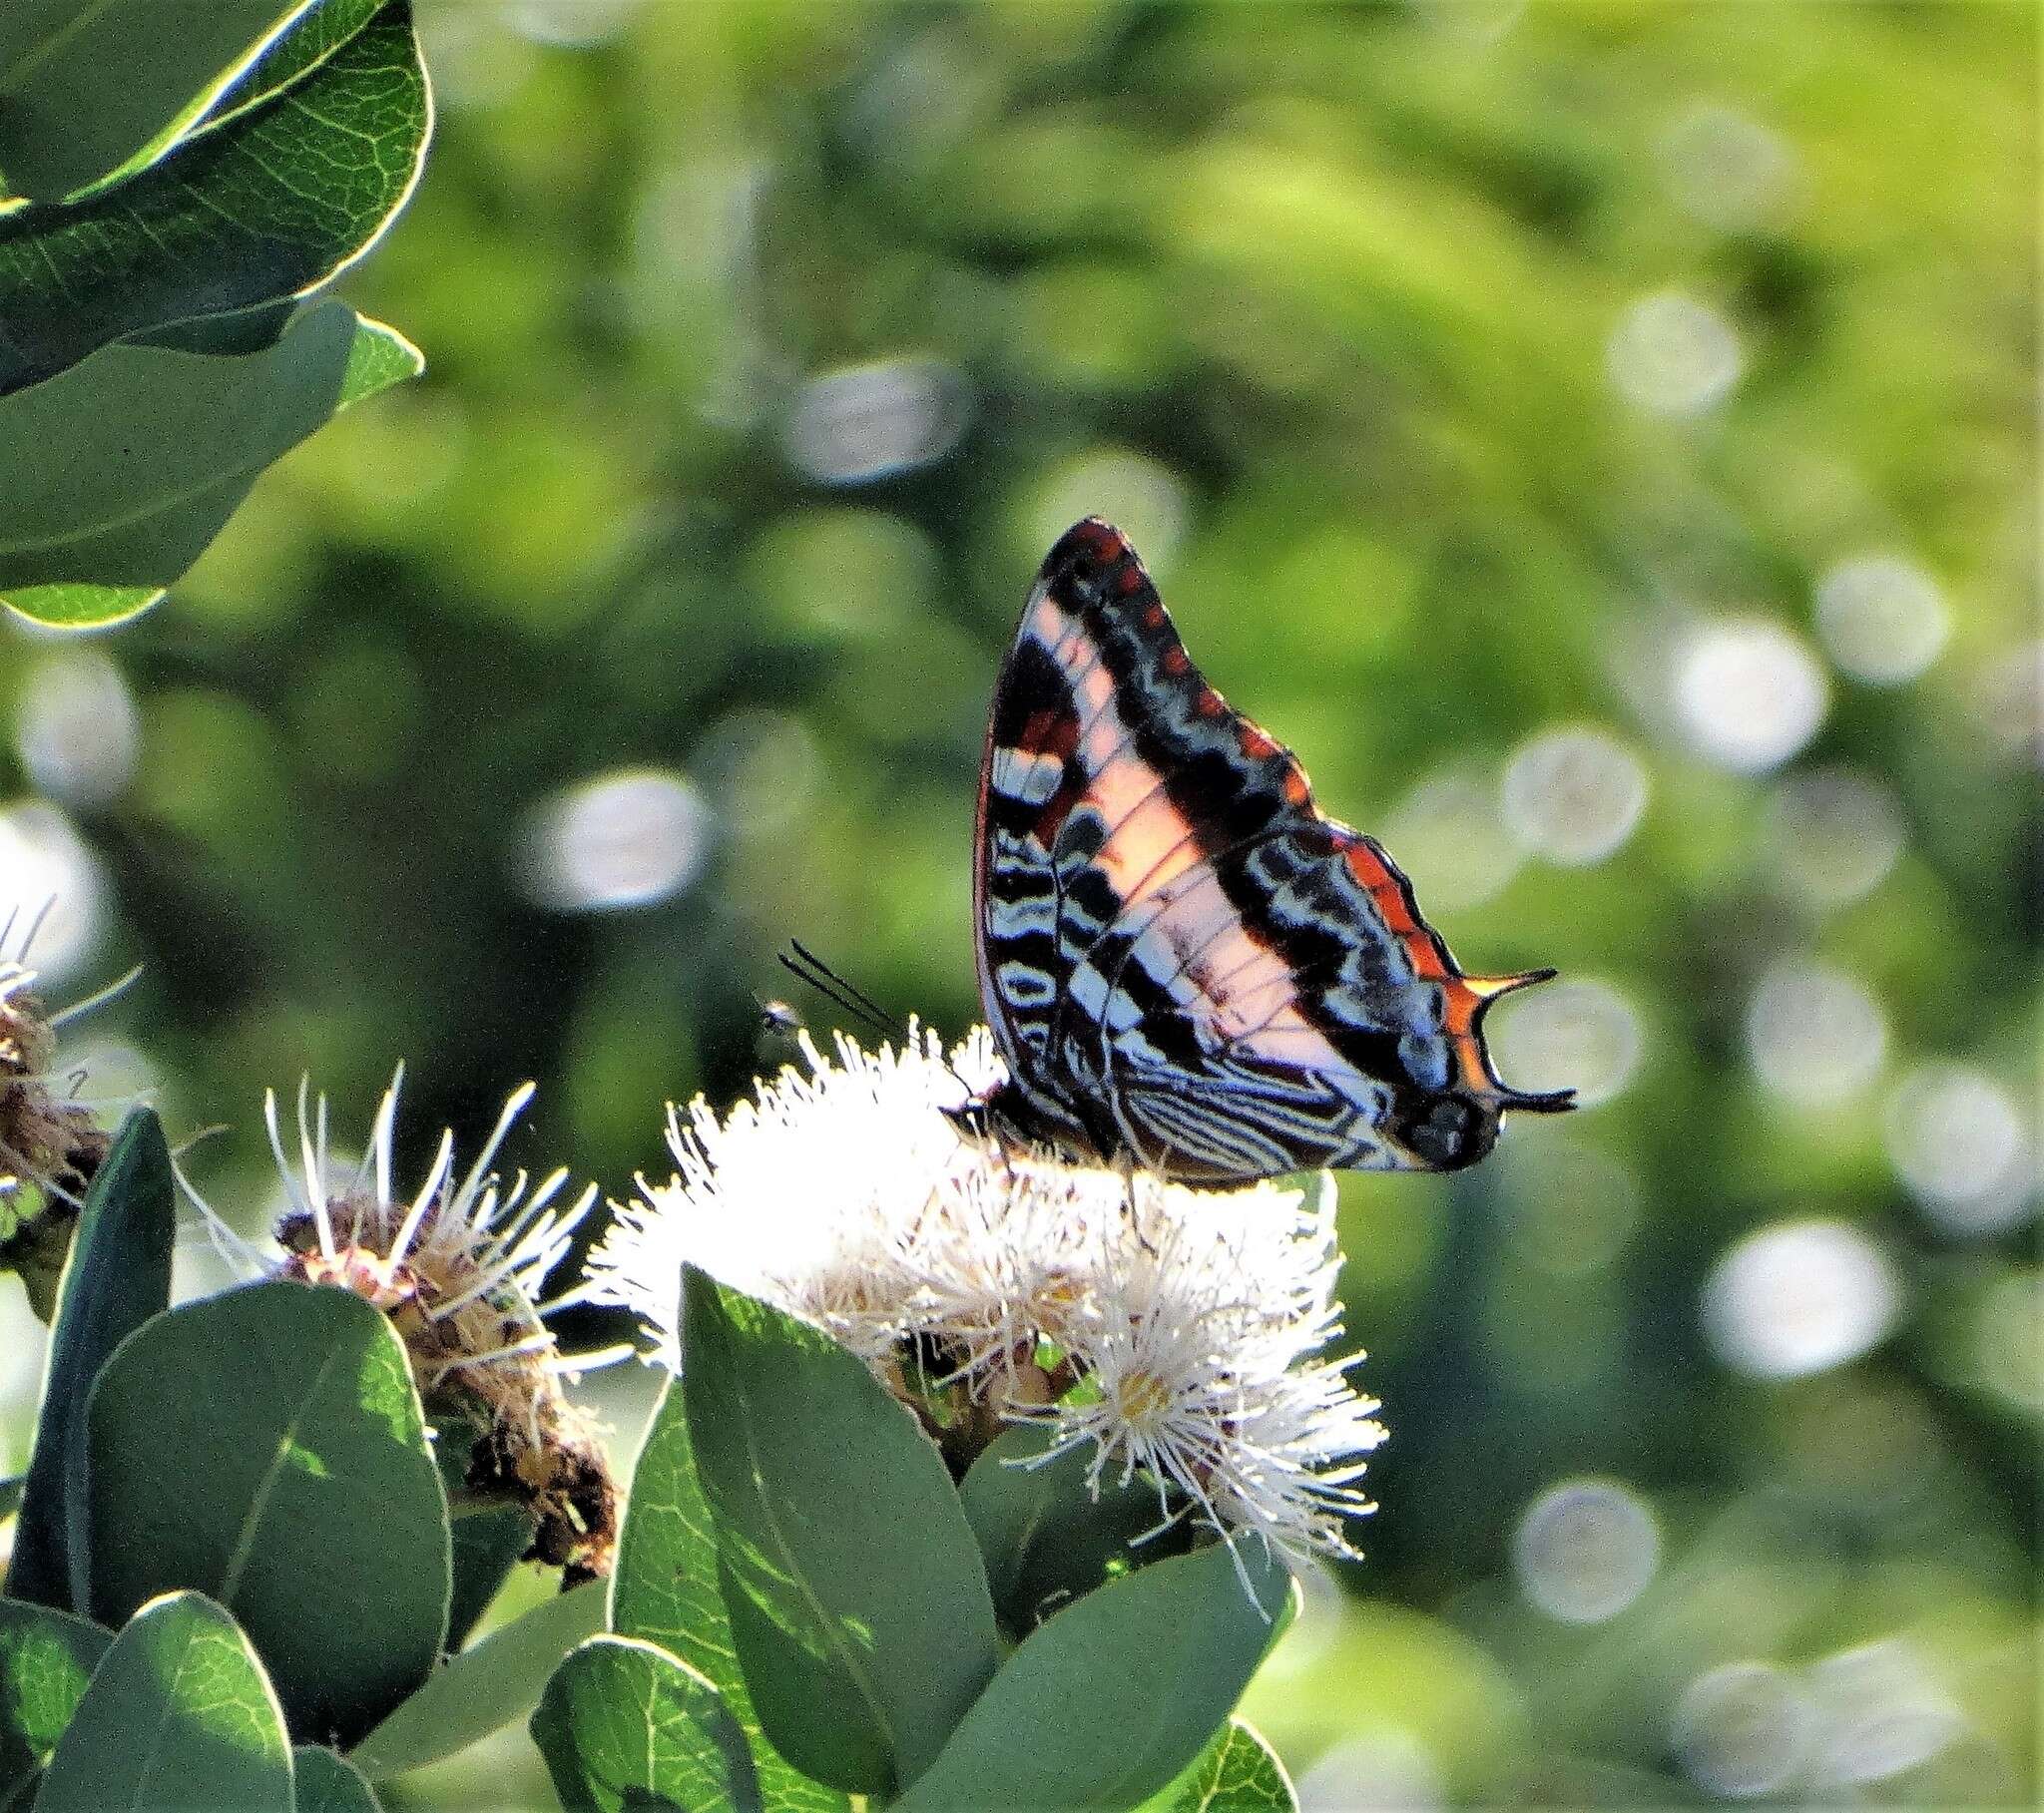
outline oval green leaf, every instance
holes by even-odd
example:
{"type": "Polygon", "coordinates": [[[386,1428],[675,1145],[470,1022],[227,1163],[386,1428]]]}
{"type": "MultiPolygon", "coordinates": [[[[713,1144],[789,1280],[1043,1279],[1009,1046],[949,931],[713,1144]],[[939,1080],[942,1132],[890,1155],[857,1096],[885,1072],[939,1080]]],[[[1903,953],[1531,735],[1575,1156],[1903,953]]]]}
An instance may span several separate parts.
{"type": "Polygon", "coordinates": [[[619,1813],[627,1807],[669,1806],[693,1813],[759,1813],[765,1807],[744,1733],[711,1682],[651,1643],[604,1635],[579,1648],[561,1663],[531,1720],[531,1731],[568,1813],[619,1813]]]}
{"type": "Polygon", "coordinates": [[[46,1765],[85,1692],[92,1675],[112,1639],[100,1626],[48,1607],[0,1597],[0,1808],[5,1806],[29,1777],[46,1765]]]}
{"type": "Polygon", "coordinates": [[[368,1782],[348,1761],[324,1746],[300,1745],[292,1750],[295,1790],[294,1813],[380,1813],[379,1804],[368,1782]]]}
{"type": "Polygon", "coordinates": [[[145,157],[150,149],[175,139],[181,125],[197,118],[254,62],[264,43],[315,0],[12,0],[0,13],[0,189],[35,201],[55,200],[145,157]]]}
{"type": "Polygon", "coordinates": [[[84,1555],[77,1544],[86,1483],[85,1404],[94,1379],[119,1344],[169,1302],[176,1211],[169,1152],[158,1118],[147,1109],[129,1115],[89,1189],[60,1286],[46,1383],[6,1584],[7,1595],[60,1608],[88,1609],[84,1555]]]}
{"type": "Polygon", "coordinates": [[[523,1503],[475,1492],[466,1484],[476,1442],[486,1434],[486,1426],[474,1417],[439,1406],[434,1409],[433,1455],[449,1506],[452,1572],[449,1624],[442,1646],[448,1653],[459,1649],[516,1565],[531,1546],[536,1527],[536,1515],[523,1503]]]}
{"type": "Polygon", "coordinates": [[[905,1813],[1063,1813],[1079,1809],[1127,1809],[1164,1789],[1198,1757],[1222,1727],[1283,1623],[1293,1587],[1283,1568],[1247,1542],[1161,1561],[1084,1596],[1036,1630],[1012,1654],[932,1766],[896,1804],[905,1813]]]}
{"type": "Polygon", "coordinates": [[[689,1268],[685,1272],[684,1398],[697,1468],[717,1528],[723,1595],[738,1657],[762,1725],[777,1750],[802,1773],[848,1792],[890,1793],[928,1766],[999,1664],[999,1641],[984,1567],[940,1454],[859,1360],[815,1329],[689,1268]]]}
{"type": "Polygon", "coordinates": [[[10,503],[0,530],[0,590],[19,611],[24,591],[61,584],[163,588],[180,577],[217,534],[260,473],[354,398],[419,369],[417,353],[385,326],[361,319],[345,304],[329,298],[304,308],[255,349],[224,353],[178,345],[125,342],[103,348],[55,378],[0,400],[0,491],[10,503]]]}
{"type": "Polygon", "coordinates": [[[127,1341],[104,1369],[89,1403],[91,1601],[102,1621],[115,1622],[152,1594],[183,1586],[206,1591],[235,1612],[264,1657],[295,1731],[348,1742],[371,1727],[430,1674],[445,1629],[451,1585],[446,1508],[403,1350],[382,1315],[342,1289],[273,1282],[242,1287],[160,1316],[127,1341]]]}
{"type": "Polygon", "coordinates": [[[239,1813],[291,1813],[293,1769],[279,1705],[248,1639],[221,1607],[197,1592],[180,1592],[152,1601],[113,1639],[50,1763],[35,1801],[39,1813],[154,1813],[160,1810],[234,1808],[239,1813]]]}
{"type": "Polygon", "coordinates": [[[46,628],[67,629],[109,629],[136,618],[164,596],[164,587],[119,588],[69,584],[56,586],[20,588],[0,598],[0,608],[46,628]]]}
{"type": "Polygon", "coordinates": [[[594,1580],[525,1612],[443,1666],[362,1740],[350,1755],[356,1767],[378,1779],[440,1761],[530,1712],[565,1654],[603,1626],[608,1584],[594,1580]]]}
{"type": "Polygon", "coordinates": [[[77,485],[60,488],[37,542],[21,518],[0,536],[0,607],[48,628],[107,629],[151,607],[219,531],[265,465],[350,404],[422,371],[423,355],[396,330],[328,301],[298,310],[256,309],[189,322],[107,348],[60,377],[0,402],[0,483],[28,498],[57,470],[82,475],[77,485]],[[107,573],[131,562],[161,578],[140,586],[74,582],[16,585],[13,579],[55,566],[107,573]],[[343,359],[327,325],[312,330],[298,324],[321,310],[354,321],[343,359]],[[148,452],[132,464],[105,456],[109,422],[125,423],[123,453],[148,452]],[[288,322],[293,343],[277,346],[288,322]]]}
{"type": "Polygon", "coordinates": [[[1142,1805],[1138,1813],[1295,1813],[1296,1798],[1288,1776],[1278,1758],[1254,1728],[1236,1718],[1186,1771],[1165,1790],[1142,1805]]]}
{"type": "Polygon", "coordinates": [[[1155,1486],[1138,1476],[1123,1484],[1112,1476],[1103,1481],[1097,1500],[1087,1488],[1088,1451],[1077,1447],[1051,1460],[1041,1460],[1049,1440],[1043,1428],[1017,1427],[1005,1431],[975,1460],[959,1487],[959,1496],[983,1556],[994,1600],[1004,1627],[1021,1637],[1067,1603],[1138,1562],[1148,1564],[1188,1549],[1195,1534],[1187,1520],[1161,1535],[1155,1534],[1164,1515],[1155,1486]],[[1145,1536],[1153,1538],[1138,1550],[1131,1546],[1145,1536]]]}
{"type": "Polygon", "coordinates": [[[450,1523],[452,1579],[448,1628],[443,1645],[451,1652],[459,1649],[533,1542],[537,1519],[521,1505],[458,1503],[450,1495],[450,1523]]]}
{"type": "Polygon", "coordinates": [[[77,203],[21,207],[0,216],[0,395],[39,382],[119,338],[197,315],[220,313],[311,290],[364,253],[401,208],[416,181],[429,129],[429,102],[407,4],[386,5],[350,36],[331,43],[316,11],[273,47],[264,64],[302,56],[301,39],[318,53],[290,79],[196,134],[147,171],[77,203]]]}
{"type": "Polygon", "coordinates": [[[716,1530],[695,1466],[683,1389],[672,1379],[664,1390],[638,1458],[620,1538],[610,1625],[617,1634],[655,1642],[711,1680],[746,1733],[755,1759],[764,1801],[782,1813],[844,1813],[846,1796],[801,1774],[780,1756],[762,1731],[733,1648],[733,1638],[720,1587],[716,1530]]]}

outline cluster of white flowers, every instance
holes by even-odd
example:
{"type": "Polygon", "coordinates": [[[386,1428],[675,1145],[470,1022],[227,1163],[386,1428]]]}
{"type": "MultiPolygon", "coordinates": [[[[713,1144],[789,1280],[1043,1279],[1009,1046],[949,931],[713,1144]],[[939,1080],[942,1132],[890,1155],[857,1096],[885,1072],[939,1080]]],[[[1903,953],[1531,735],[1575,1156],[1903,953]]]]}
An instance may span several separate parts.
{"type": "Polygon", "coordinates": [[[805,1072],[789,1067],[722,1119],[700,1100],[669,1124],[679,1175],[624,1204],[589,1266],[594,1296],[635,1309],[670,1368],[679,1366],[678,1285],[683,1260],[827,1330],[913,1404],[930,1381],[963,1389],[999,1421],[1043,1425],[1053,1454],[1090,1446],[1090,1480],[1151,1474],[1173,1515],[1187,1507],[1226,1536],[1257,1533],[1283,1551],[1349,1554],[1345,1521],[1371,1509],[1354,1483],[1384,1432],[1345,1373],[1324,1351],[1341,1334],[1331,1182],[1206,1191],[1020,1153],[962,1132],[944,1115],[1000,1076],[999,1060],[982,1029],[947,1056],[933,1034],[912,1032],[906,1049],[867,1053],[839,1035],[833,1062],[802,1036],[805,1072]]]}

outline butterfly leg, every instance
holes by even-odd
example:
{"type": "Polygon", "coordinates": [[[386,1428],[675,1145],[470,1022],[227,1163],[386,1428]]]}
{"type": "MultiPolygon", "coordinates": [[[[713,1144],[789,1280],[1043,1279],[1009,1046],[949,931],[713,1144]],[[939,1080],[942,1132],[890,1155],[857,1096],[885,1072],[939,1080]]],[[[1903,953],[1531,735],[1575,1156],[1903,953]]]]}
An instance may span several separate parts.
{"type": "Polygon", "coordinates": [[[1153,1259],[1160,1256],[1159,1250],[1149,1239],[1143,1227],[1135,1185],[1135,1177],[1141,1161],[1133,1152],[1123,1149],[1116,1152],[1112,1162],[1112,1169],[1121,1178],[1124,1188],[1124,1211],[1129,1226],[1142,1250],[1153,1259]]]}

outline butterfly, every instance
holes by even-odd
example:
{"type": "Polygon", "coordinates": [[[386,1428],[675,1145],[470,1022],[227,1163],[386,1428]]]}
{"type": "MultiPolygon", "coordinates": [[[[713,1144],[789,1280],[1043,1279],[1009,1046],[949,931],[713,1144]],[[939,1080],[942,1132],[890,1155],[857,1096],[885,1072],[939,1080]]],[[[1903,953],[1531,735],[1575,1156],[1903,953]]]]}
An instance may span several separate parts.
{"type": "Polygon", "coordinates": [[[1043,563],[996,683],[981,768],[975,826],[974,913],[979,990],[1008,1077],[959,1111],[970,1123],[1086,1160],[1137,1166],[1182,1182],[1220,1187],[1306,1168],[1455,1170],[1490,1150],[1506,1111],[1563,1112],[1574,1093],[1521,1094],[1496,1077],[1480,1029],[1490,1001],[1555,974],[1549,969],[1490,979],[1465,975],[1418,911],[1411,885],[1376,841],[1320,813],[1298,761],[1209,685],[1189,658],[1135,550],[1113,525],[1090,517],[1066,532],[1043,563]]]}

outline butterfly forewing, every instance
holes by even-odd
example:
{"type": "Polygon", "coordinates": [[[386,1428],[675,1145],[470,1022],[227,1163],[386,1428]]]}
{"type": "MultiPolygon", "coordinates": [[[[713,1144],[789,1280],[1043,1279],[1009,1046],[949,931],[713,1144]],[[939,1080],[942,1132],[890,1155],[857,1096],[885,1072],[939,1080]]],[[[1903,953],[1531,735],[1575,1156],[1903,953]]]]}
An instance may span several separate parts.
{"type": "Polygon", "coordinates": [[[1136,554],[1112,526],[1089,518],[1062,537],[1043,566],[997,685],[982,768],[975,873],[976,927],[983,998],[1013,1081],[998,1107],[1019,1130],[1106,1159],[1125,1155],[1173,1177],[1219,1183],[1311,1166],[1450,1169],[1487,1151],[1504,1107],[1561,1108],[1566,1099],[1520,1096],[1497,1081],[1479,1035],[1484,1002],[1509,985],[1466,979],[1416,909],[1409,884],[1374,841],[1320,815],[1296,759],[1213,691],[1191,662],[1136,554]]]}

